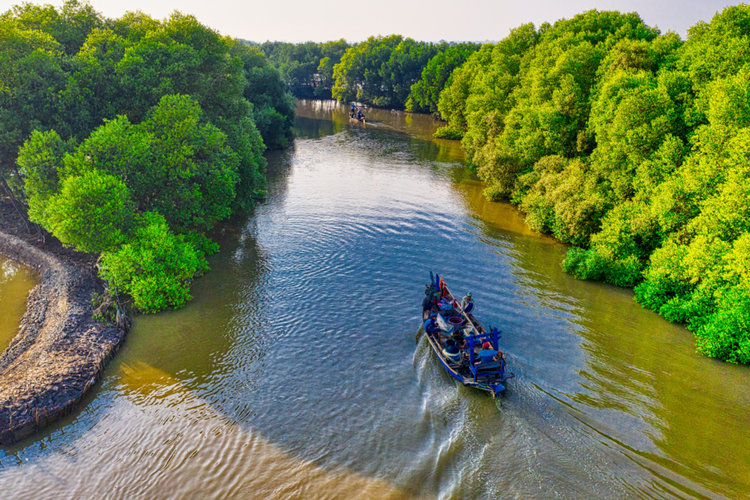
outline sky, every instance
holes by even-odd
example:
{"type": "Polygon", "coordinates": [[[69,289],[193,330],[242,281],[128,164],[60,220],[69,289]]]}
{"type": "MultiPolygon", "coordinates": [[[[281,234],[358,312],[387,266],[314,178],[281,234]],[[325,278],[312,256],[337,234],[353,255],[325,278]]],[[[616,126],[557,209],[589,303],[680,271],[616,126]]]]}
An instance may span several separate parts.
{"type": "MultiPolygon", "coordinates": [[[[512,28],[531,21],[537,26],[546,21],[550,23],[592,9],[639,13],[647,25],[659,27],[662,32],[673,31],[685,38],[689,27],[702,20],[709,21],[717,11],[743,2],[720,0],[412,0],[379,0],[375,2],[328,0],[90,0],[92,5],[107,17],[120,17],[125,11],[140,10],[160,20],[175,10],[195,15],[199,21],[225,35],[255,41],[277,40],[293,42],[333,40],[343,38],[350,42],[361,41],[372,35],[399,34],[423,41],[495,41],[505,37],[512,28]]],[[[4,12],[21,1],[0,0],[0,11],[4,12]]],[[[61,0],[30,0],[34,3],[62,4],[61,0]]]]}

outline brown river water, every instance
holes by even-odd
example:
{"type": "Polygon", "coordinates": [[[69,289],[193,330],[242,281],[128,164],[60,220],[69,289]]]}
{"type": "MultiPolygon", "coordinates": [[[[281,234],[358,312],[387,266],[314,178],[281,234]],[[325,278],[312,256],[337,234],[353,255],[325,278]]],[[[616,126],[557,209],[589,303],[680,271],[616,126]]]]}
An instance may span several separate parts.
{"type": "Polygon", "coordinates": [[[0,256],[0,352],[6,348],[17,333],[19,324],[26,308],[26,302],[29,292],[38,282],[37,277],[33,270],[0,256]]]}
{"type": "MultiPolygon", "coordinates": [[[[330,102],[299,102],[296,143],[289,151],[269,154],[269,197],[251,213],[223,224],[214,235],[223,250],[211,259],[212,271],[194,284],[194,300],[182,310],[137,317],[124,346],[81,409],[41,434],[0,452],[0,495],[4,498],[494,499],[505,498],[750,498],[750,370],[696,355],[691,333],[638,306],[629,290],[576,280],[560,271],[566,247],[525,227],[522,215],[510,205],[485,201],[481,185],[465,166],[459,143],[430,139],[437,125],[427,116],[372,110],[367,125],[349,124],[346,108],[330,102]],[[500,328],[515,378],[499,400],[459,385],[445,374],[424,338],[415,345],[423,288],[431,270],[441,272],[455,293],[473,292],[480,321],[500,328]]],[[[25,298],[29,284],[15,293],[15,303],[25,298]]]]}

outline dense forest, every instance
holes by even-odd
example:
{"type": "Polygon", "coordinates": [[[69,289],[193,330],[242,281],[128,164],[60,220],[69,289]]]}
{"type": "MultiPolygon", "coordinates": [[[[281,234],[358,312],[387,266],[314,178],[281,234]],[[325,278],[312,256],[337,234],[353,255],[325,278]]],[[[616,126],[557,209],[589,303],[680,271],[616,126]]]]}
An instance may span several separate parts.
{"type": "Polygon", "coordinates": [[[687,39],[646,26],[636,14],[592,11],[552,24],[520,26],[498,43],[484,46],[455,71],[439,98],[438,109],[448,123],[440,135],[460,138],[469,160],[487,185],[486,194],[492,199],[509,198],[527,214],[528,224],[573,245],[562,266],[580,279],[592,279],[635,288],[636,301],[670,320],[685,324],[696,336],[699,352],[731,362],[750,363],[750,72],[750,6],[729,7],[710,21],[692,26],[687,39]]]}
{"type": "Polygon", "coordinates": [[[427,43],[396,35],[372,37],[354,45],[341,40],[322,43],[246,42],[220,36],[191,17],[177,13],[162,22],[138,12],[107,20],[87,5],[70,0],[60,8],[23,4],[0,16],[0,183],[17,210],[68,245],[101,255],[101,273],[113,286],[132,295],[138,308],[147,312],[177,306],[189,299],[189,280],[207,269],[205,255],[217,249],[204,234],[215,222],[250,206],[264,187],[264,148],[283,148],[291,142],[294,105],[290,94],[434,114],[447,123],[435,135],[460,140],[470,164],[487,184],[486,195],[492,199],[508,199],[525,211],[529,225],[572,245],[562,266],[574,276],[634,288],[636,301],[695,332],[699,352],[731,362],[750,362],[750,6],[731,7],[690,29],[687,40],[646,25],[637,14],[593,10],[553,24],[519,26],[497,44],[427,43]]]}
{"type": "Polygon", "coordinates": [[[572,245],[562,266],[577,277],[634,288],[637,301],[672,321],[683,323],[695,333],[699,352],[731,362],[750,363],[750,80],[750,6],[740,5],[717,14],[710,23],[700,22],[689,30],[687,40],[646,25],[636,13],[590,11],[552,24],[520,26],[496,44],[427,44],[396,35],[370,38],[347,49],[333,67],[332,96],[342,102],[355,101],[376,106],[432,113],[447,122],[435,136],[460,140],[470,164],[487,184],[486,195],[492,199],[507,199],[521,207],[532,227],[572,245]]]}
{"type": "Polygon", "coordinates": [[[309,42],[294,44],[286,42],[267,42],[260,44],[245,41],[249,45],[258,48],[268,59],[279,72],[289,91],[295,96],[301,98],[330,99],[332,95],[334,66],[340,62],[342,56],[352,46],[342,39],[323,43],[309,42]]]}
{"type": "Polygon", "coordinates": [[[417,112],[428,112],[439,116],[438,103],[439,96],[455,68],[463,64],[471,54],[480,48],[479,44],[442,42],[437,44],[417,41],[397,35],[385,37],[370,37],[366,41],[351,45],[343,40],[331,41],[323,43],[307,42],[296,44],[285,42],[245,43],[262,51],[280,73],[290,92],[300,98],[336,99],[342,102],[355,101],[366,105],[417,112]]]}
{"type": "Polygon", "coordinates": [[[2,192],[20,214],[64,243],[81,251],[100,253],[99,272],[113,290],[130,294],[136,308],[147,313],[183,305],[189,298],[190,280],[208,269],[205,256],[218,249],[204,234],[214,223],[252,205],[255,198],[263,195],[266,161],[262,155],[266,147],[282,148],[292,140],[293,102],[279,73],[259,49],[221,35],[189,16],[176,13],[162,22],[138,12],[107,20],[88,4],[70,0],[59,8],[24,3],[0,16],[0,181],[2,192]]]}

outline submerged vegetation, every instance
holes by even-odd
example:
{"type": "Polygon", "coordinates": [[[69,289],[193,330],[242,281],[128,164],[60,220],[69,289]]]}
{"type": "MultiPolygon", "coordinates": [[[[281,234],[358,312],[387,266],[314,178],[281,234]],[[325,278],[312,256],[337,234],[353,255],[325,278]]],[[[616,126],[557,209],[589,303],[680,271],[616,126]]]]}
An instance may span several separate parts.
{"type": "Polygon", "coordinates": [[[176,13],[161,22],[137,11],[116,19],[105,19],[88,4],[70,0],[60,8],[27,4],[17,6],[0,16],[0,176],[4,193],[20,212],[64,242],[80,251],[100,253],[100,273],[112,286],[132,296],[136,308],[149,312],[180,306],[190,299],[190,280],[208,269],[205,256],[219,249],[204,234],[216,222],[250,206],[265,186],[263,150],[289,145],[294,114],[293,103],[279,74],[262,52],[201,25],[194,17],[176,13]]]}

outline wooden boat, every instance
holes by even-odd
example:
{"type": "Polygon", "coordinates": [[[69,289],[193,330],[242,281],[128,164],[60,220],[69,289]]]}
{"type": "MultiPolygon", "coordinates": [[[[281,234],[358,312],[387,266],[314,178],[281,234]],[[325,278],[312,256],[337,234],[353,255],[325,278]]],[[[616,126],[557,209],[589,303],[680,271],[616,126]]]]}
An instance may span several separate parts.
{"type": "Polygon", "coordinates": [[[366,124],[366,116],[363,114],[361,118],[358,118],[355,113],[350,112],[349,114],[350,122],[361,123],[366,124]]]}
{"type": "Polygon", "coordinates": [[[439,331],[432,333],[424,332],[424,323],[430,311],[425,311],[421,328],[442,365],[449,374],[464,385],[488,392],[495,397],[505,390],[507,380],[515,376],[507,372],[505,360],[498,346],[501,331],[492,327],[489,332],[472,314],[463,311],[459,303],[450,291],[444,281],[439,275],[431,274],[431,283],[426,286],[425,294],[438,292],[442,299],[453,305],[452,311],[440,311],[435,318],[439,331]],[[460,358],[457,362],[452,360],[444,349],[448,338],[463,338],[464,345],[460,352],[460,358]],[[483,350],[482,345],[487,341],[492,345],[492,350],[483,350]],[[476,362],[481,358],[485,359],[480,363],[476,362]]]}

